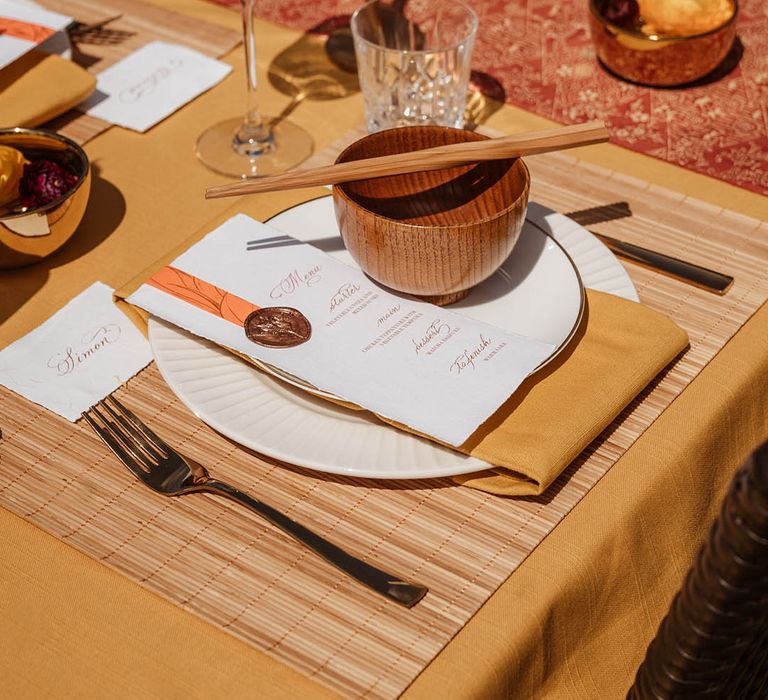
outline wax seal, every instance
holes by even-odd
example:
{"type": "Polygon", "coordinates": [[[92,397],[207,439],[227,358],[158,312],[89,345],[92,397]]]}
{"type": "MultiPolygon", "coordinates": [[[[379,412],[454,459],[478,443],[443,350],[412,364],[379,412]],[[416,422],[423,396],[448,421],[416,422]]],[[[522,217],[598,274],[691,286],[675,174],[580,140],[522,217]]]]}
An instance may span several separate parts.
{"type": "Polygon", "coordinates": [[[265,307],[252,312],[248,315],[243,324],[246,335],[252,342],[268,347],[292,347],[306,342],[311,337],[311,326],[307,318],[297,309],[290,307],[265,307]]]}

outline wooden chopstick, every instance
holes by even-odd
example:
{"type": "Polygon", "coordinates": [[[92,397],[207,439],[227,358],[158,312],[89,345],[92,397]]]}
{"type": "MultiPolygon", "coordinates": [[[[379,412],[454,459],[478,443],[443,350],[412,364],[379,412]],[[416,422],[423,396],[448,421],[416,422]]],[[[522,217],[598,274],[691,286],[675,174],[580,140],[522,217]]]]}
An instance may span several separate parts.
{"type": "Polygon", "coordinates": [[[452,167],[469,163],[518,157],[578,147],[607,141],[609,136],[604,124],[598,121],[484,140],[453,144],[397,154],[381,156],[336,164],[308,170],[295,170],[280,174],[208,188],[205,194],[206,198],[217,198],[340,183],[356,180],[452,167]]]}

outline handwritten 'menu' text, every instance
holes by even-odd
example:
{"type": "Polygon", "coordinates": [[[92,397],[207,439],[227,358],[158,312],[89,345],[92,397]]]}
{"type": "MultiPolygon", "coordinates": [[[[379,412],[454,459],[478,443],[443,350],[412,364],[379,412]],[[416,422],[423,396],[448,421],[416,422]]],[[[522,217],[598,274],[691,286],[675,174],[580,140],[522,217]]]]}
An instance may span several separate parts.
{"type": "Polygon", "coordinates": [[[322,278],[320,274],[321,270],[321,266],[317,265],[304,272],[299,272],[299,270],[295,269],[279,281],[271,290],[270,295],[271,299],[278,299],[292,294],[302,287],[310,287],[319,282],[322,278]]]}

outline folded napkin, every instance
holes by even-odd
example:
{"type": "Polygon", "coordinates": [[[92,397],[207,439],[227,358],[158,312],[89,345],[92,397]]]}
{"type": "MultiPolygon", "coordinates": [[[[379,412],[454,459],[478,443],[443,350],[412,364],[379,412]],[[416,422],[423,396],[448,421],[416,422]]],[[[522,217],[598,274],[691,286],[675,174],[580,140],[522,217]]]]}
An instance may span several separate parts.
{"type": "Polygon", "coordinates": [[[638,303],[594,290],[587,290],[587,309],[580,330],[568,348],[551,363],[525,381],[508,401],[461,447],[461,451],[498,466],[486,471],[454,477],[458,483],[502,495],[535,495],[543,493],[559,475],[613,420],[688,344],[687,334],[666,317],[638,303]]]}
{"type": "Polygon", "coordinates": [[[38,126],[72,108],[91,94],[96,88],[96,78],[74,63],[59,56],[34,50],[27,53],[0,71],[0,127],[31,127],[38,126]]]}
{"type": "MultiPolygon", "coordinates": [[[[557,477],[611,422],[688,344],[687,335],[668,318],[640,304],[588,289],[586,314],[579,331],[567,349],[551,363],[524,381],[517,391],[457,449],[497,466],[485,471],[454,478],[458,483],[502,495],[534,495],[543,493],[557,477]]],[[[119,299],[125,299],[158,270],[165,266],[214,227],[212,222],[183,245],[152,265],[115,293],[119,299]]],[[[146,312],[133,308],[134,316],[139,323],[146,323],[146,312]]]]}

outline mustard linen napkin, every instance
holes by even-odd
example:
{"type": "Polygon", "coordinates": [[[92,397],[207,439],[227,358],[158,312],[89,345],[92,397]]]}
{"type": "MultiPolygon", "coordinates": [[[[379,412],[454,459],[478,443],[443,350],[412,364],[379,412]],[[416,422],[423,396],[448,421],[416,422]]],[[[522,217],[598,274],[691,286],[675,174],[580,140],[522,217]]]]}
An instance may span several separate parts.
{"type": "MultiPolygon", "coordinates": [[[[493,469],[453,478],[457,483],[504,496],[537,495],[543,493],[559,475],[611,422],[689,343],[686,333],[665,316],[643,305],[608,294],[588,289],[585,315],[576,337],[554,361],[527,379],[507,402],[470,437],[458,450],[498,466],[493,469]]],[[[146,331],[147,313],[123,301],[157,270],[168,264],[234,212],[230,209],[200,230],[190,239],[154,263],[115,293],[125,311],[146,331]]],[[[409,430],[407,426],[392,423],[402,429],[409,430]]]]}
{"type": "Polygon", "coordinates": [[[31,127],[38,126],[72,108],[90,95],[96,87],[96,78],[74,63],[59,56],[38,51],[30,51],[0,71],[0,127],[31,127]]]}
{"type": "Polygon", "coordinates": [[[509,400],[460,447],[461,451],[498,466],[491,470],[454,477],[455,482],[497,494],[510,496],[542,494],[559,475],[668,364],[688,346],[688,335],[668,318],[641,304],[598,291],[588,290],[586,315],[577,335],[567,349],[550,364],[527,379],[509,400]]]}

